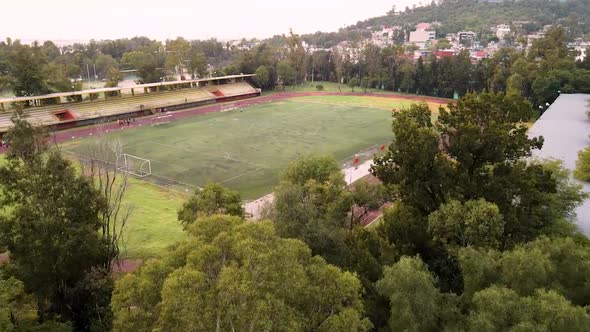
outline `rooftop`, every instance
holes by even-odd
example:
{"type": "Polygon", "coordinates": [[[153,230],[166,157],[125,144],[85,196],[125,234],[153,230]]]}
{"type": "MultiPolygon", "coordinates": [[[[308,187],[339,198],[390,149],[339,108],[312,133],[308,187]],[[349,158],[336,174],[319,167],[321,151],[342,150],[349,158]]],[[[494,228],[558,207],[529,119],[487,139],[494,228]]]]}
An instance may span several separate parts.
{"type": "MultiPolygon", "coordinates": [[[[534,151],[534,156],[545,159],[559,159],[563,161],[563,166],[570,170],[574,170],[579,151],[584,149],[590,145],[590,120],[587,114],[589,108],[590,94],[562,94],[547,110],[528,132],[530,137],[542,136],[545,138],[543,149],[534,151]]],[[[584,204],[577,209],[577,222],[578,226],[585,234],[590,235],[590,200],[586,200],[584,204]]],[[[585,183],[575,180],[578,183],[582,184],[585,192],[590,192],[590,183],[585,183]]]]}
{"type": "Polygon", "coordinates": [[[111,92],[115,91],[137,89],[150,88],[160,86],[167,86],[181,84],[186,84],[198,82],[206,82],[222,80],[229,80],[239,78],[253,77],[256,74],[242,74],[238,75],[233,75],[217,77],[178,81],[171,81],[152,83],[136,85],[132,86],[120,87],[104,88],[83,90],[79,91],[63,92],[34,96],[29,96],[6,98],[0,99],[0,103],[25,102],[25,101],[41,99],[49,99],[74,96],[85,95],[96,93],[111,92]]]}

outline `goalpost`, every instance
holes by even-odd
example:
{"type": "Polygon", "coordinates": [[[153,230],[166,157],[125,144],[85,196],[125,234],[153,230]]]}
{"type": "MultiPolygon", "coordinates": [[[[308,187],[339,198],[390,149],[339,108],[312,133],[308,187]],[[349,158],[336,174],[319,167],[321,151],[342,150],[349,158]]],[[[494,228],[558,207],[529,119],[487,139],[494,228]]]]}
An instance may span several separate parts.
{"type": "Polygon", "coordinates": [[[148,176],[152,174],[151,165],[151,160],[142,158],[128,154],[123,154],[118,157],[116,161],[116,166],[117,170],[131,174],[138,177],[144,177],[148,176]]]}
{"type": "Polygon", "coordinates": [[[172,118],[172,115],[164,115],[162,116],[158,116],[151,119],[151,125],[152,127],[164,124],[170,123],[172,118]]]}

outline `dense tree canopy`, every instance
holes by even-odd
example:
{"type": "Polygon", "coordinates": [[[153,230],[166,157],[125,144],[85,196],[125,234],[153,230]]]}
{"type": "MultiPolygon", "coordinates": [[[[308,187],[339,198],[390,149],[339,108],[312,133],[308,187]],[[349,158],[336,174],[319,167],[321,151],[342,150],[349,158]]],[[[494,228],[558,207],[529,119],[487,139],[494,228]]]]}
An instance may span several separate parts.
{"type": "Polygon", "coordinates": [[[363,306],[360,298],[361,290],[360,281],[353,275],[328,264],[321,258],[313,255],[302,241],[278,238],[270,222],[246,223],[240,217],[222,216],[211,216],[203,219],[188,228],[190,239],[177,245],[160,260],[151,261],[136,273],[127,275],[118,281],[113,298],[113,309],[115,313],[115,329],[122,331],[150,330],[155,327],[165,330],[200,330],[204,331],[259,330],[332,331],[336,328],[342,331],[368,331],[372,325],[364,316],[363,306]]]}
{"type": "Polygon", "coordinates": [[[243,217],[244,213],[242,206],[242,202],[239,193],[230,190],[220,185],[211,183],[206,185],[203,189],[197,189],[194,194],[183,206],[178,212],[178,218],[185,229],[199,218],[216,214],[225,214],[233,216],[243,217]]]}
{"type": "Polygon", "coordinates": [[[11,147],[7,155],[7,163],[0,168],[0,206],[5,212],[0,217],[0,245],[9,251],[10,263],[8,267],[9,275],[21,281],[26,292],[32,295],[36,303],[36,312],[40,323],[55,321],[70,322],[76,330],[84,331],[109,329],[111,324],[110,301],[112,282],[103,267],[111,264],[107,249],[107,238],[101,236],[101,213],[106,207],[105,199],[94,187],[86,176],[77,172],[76,168],[55,149],[49,149],[45,146],[47,137],[24,119],[18,111],[13,119],[14,126],[8,134],[7,139],[11,147]]]}

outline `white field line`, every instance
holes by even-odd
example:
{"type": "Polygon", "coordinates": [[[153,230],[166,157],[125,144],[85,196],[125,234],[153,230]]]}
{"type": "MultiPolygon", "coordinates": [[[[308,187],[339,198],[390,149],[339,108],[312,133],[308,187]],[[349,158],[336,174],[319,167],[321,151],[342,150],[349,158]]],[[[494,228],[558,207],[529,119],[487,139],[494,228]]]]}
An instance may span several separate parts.
{"type": "Polygon", "coordinates": [[[246,175],[260,170],[265,169],[265,167],[261,167],[245,172],[236,176],[232,177],[221,182],[222,184],[239,178],[246,175]]]}

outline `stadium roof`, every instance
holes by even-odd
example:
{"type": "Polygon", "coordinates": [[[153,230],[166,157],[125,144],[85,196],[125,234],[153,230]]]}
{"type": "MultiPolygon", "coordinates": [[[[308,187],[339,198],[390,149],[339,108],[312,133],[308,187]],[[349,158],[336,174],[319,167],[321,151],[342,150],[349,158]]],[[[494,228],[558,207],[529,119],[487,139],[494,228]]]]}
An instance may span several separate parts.
{"type": "Polygon", "coordinates": [[[131,86],[91,89],[76,91],[55,93],[35,96],[29,96],[5,98],[0,99],[0,104],[16,102],[22,102],[31,100],[50,99],[91,94],[92,93],[99,93],[125,90],[149,88],[161,86],[168,86],[172,85],[214,81],[223,80],[229,80],[239,78],[255,77],[255,74],[241,74],[237,75],[233,75],[189,80],[158,82],[154,83],[142,84],[131,86]]]}

